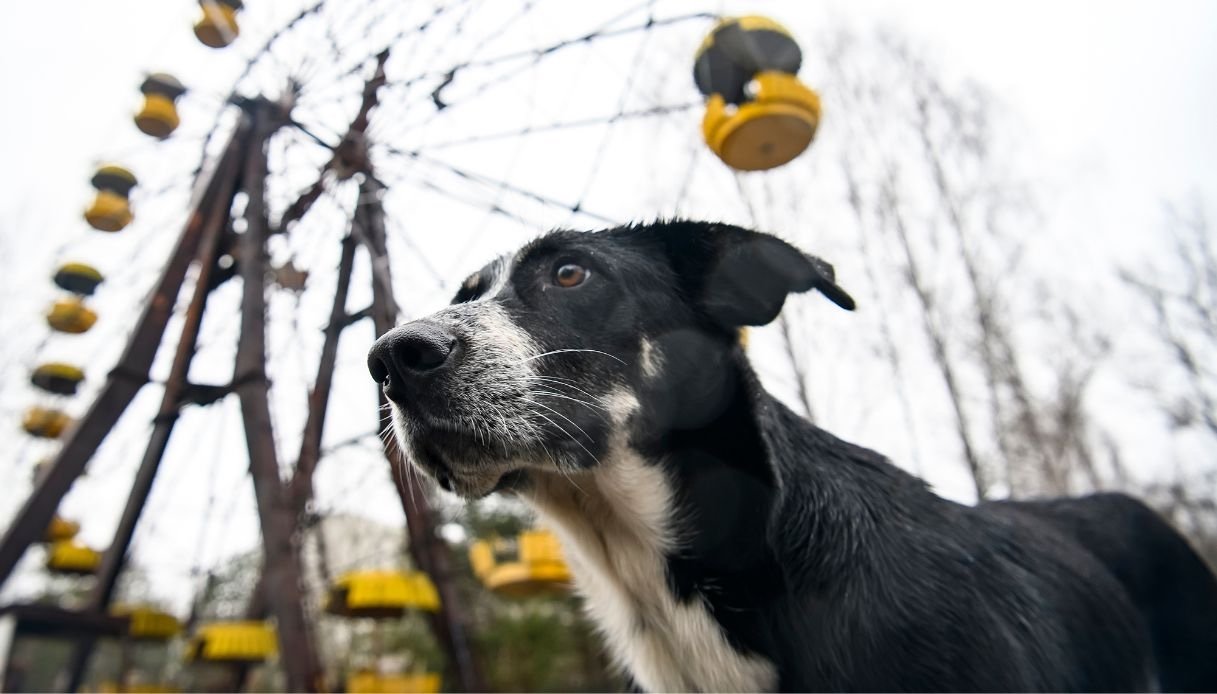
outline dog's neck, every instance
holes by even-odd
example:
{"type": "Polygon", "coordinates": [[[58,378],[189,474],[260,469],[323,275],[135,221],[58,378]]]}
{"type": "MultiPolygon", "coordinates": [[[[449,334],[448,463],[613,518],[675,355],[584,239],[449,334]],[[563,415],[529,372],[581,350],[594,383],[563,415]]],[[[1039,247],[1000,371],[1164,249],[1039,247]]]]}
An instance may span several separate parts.
{"type": "Polygon", "coordinates": [[[672,586],[671,557],[681,555],[688,540],[673,483],[664,467],[644,457],[622,440],[605,455],[595,470],[570,476],[552,472],[530,473],[530,482],[524,494],[561,537],[588,612],[605,636],[615,660],[647,691],[734,691],[771,690],[777,686],[776,670],[770,661],[741,651],[731,643],[700,595],[682,595],[672,586]]]}
{"type": "Polygon", "coordinates": [[[774,665],[759,657],[742,652],[728,638],[694,585],[677,586],[673,579],[686,573],[672,570],[672,560],[698,552],[697,520],[686,516],[683,483],[679,478],[685,452],[671,447],[660,459],[643,452],[627,432],[638,432],[631,424],[646,413],[634,395],[618,391],[606,403],[620,432],[593,470],[569,474],[531,470],[523,494],[560,535],[588,611],[605,635],[615,658],[645,689],[655,691],[714,691],[772,689],[777,683],[774,665]]]}

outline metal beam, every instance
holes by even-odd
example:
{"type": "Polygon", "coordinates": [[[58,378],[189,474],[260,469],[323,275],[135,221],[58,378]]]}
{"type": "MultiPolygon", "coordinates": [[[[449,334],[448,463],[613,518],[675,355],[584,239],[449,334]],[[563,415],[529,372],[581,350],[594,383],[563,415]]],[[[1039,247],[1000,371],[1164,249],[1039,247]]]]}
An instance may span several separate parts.
{"type": "MultiPolygon", "coordinates": [[[[226,162],[226,169],[217,172],[219,185],[215,203],[207,212],[197,255],[198,270],[193,291],[150,437],[112,541],[102,558],[95,581],[84,608],[85,612],[104,613],[110,604],[119,575],[124,566],[129,546],[150,492],[183,402],[183,394],[188,386],[187,377],[195,352],[206,303],[212,289],[211,278],[218,257],[222,235],[228,227],[241,157],[237,156],[226,162]]],[[[93,639],[85,639],[78,643],[69,665],[68,691],[77,691],[82,683],[87,663],[96,643],[93,639]]],[[[249,145],[250,121],[244,117],[233,137],[233,146],[242,151],[249,145]]]]}
{"type": "Polygon", "coordinates": [[[243,186],[248,198],[245,214],[246,228],[240,238],[240,274],[244,283],[241,314],[241,325],[233,381],[240,402],[263,540],[266,583],[265,595],[272,615],[276,618],[279,647],[288,690],[316,692],[323,688],[323,675],[313,643],[311,629],[304,612],[298,544],[296,540],[297,519],[280,478],[268,398],[269,384],[266,372],[265,329],[268,224],[265,201],[265,181],[267,173],[266,140],[278,126],[278,106],[259,100],[252,105],[255,149],[246,160],[243,186]]]}
{"type": "Polygon", "coordinates": [[[364,85],[360,107],[347,132],[335,146],[333,156],[322,168],[315,182],[298,197],[285,211],[277,227],[276,232],[286,232],[289,226],[303,217],[324,192],[327,173],[333,172],[342,177],[348,177],[356,172],[370,170],[365,135],[369,122],[371,110],[377,106],[379,89],[386,83],[385,64],[389,56],[389,50],[385,49],[378,55],[373,75],[364,85]]]}
{"type": "MultiPolygon", "coordinates": [[[[418,476],[404,474],[401,456],[392,437],[384,441],[384,451],[396,489],[406,517],[410,551],[416,565],[430,575],[440,597],[440,609],[431,618],[432,629],[449,656],[450,670],[456,674],[461,690],[467,692],[486,691],[486,686],[478,664],[473,655],[469,637],[468,617],[454,584],[447,549],[437,532],[434,512],[430,504],[427,489],[420,484],[418,476]]],[[[384,186],[369,174],[361,184],[359,204],[356,209],[356,229],[370,256],[372,271],[373,298],[371,311],[376,338],[395,327],[399,312],[392,288],[382,202],[384,186]]],[[[389,425],[388,404],[380,391],[378,402],[378,428],[383,432],[389,425]]]]}
{"type": "Polygon", "coordinates": [[[356,243],[353,236],[348,235],[343,241],[336,288],[313,389],[309,393],[307,415],[296,465],[289,488],[293,508],[297,514],[303,513],[313,494],[312,477],[320,457],[323,431],[333,380],[340,335],[348,325],[345,310],[354,262],[356,243]]]}
{"type": "MultiPolygon", "coordinates": [[[[335,294],[331,309],[330,321],[327,326],[316,380],[308,398],[308,412],[296,465],[287,488],[288,500],[298,521],[302,518],[313,492],[312,477],[319,460],[324,423],[331,390],[339,340],[342,331],[349,325],[345,311],[356,247],[355,239],[349,235],[342,241],[342,251],[335,294]]],[[[245,619],[256,620],[265,619],[268,604],[265,593],[266,579],[264,566],[258,577],[246,606],[245,619]]],[[[250,668],[244,665],[235,665],[229,676],[229,689],[242,690],[250,668]]],[[[325,568],[324,540],[318,536],[320,559],[325,568]]],[[[322,570],[323,581],[328,582],[328,570],[322,570]]],[[[319,525],[315,530],[320,535],[321,529],[319,525]]]]}
{"type": "Polygon", "coordinates": [[[199,177],[204,184],[180,237],[147,301],[123,353],[85,415],[65,435],[64,442],[45,475],[40,479],[0,541],[0,587],[6,582],[23,554],[31,544],[40,541],[63,497],[83,471],[88,461],[140,389],[149,379],[149,371],[160,344],[189,265],[194,258],[210,212],[218,203],[230,170],[240,158],[235,139],[225,151],[212,171],[199,177]]]}
{"type": "MultiPolygon", "coordinates": [[[[339,340],[342,331],[353,322],[345,311],[357,245],[353,235],[348,235],[343,241],[336,289],[314,386],[309,395],[308,412],[296,465],[287,486],[288,500],[298,520],[302,516],[313,493],[312,478],[321,455],[321,441],[339,340]]],[[[388,50],[378,54],[373,76],[365,83],[360,107],[341,143],[312,186],[286,209],[276,231],[285,232],[288,226],[302,218],[324,191],[327,174],[336,169],[350,170],[366,168],[368,164],[363,134],[369,123],[370,112],[378,104],[378,91],[385,81],[384,67],[388,57],[388,50]]],[[[246,607],[246,619],[264,619],[269,604],[265,592],[268,583],[264,568],[260,573],[246,607]]],[[[248,675],[249,667],[234,666],[228,683],[232,689],[241,689],[248,675]]],[[[318,537],[319,551],[324,553],[323,538],[318,537]]]]}

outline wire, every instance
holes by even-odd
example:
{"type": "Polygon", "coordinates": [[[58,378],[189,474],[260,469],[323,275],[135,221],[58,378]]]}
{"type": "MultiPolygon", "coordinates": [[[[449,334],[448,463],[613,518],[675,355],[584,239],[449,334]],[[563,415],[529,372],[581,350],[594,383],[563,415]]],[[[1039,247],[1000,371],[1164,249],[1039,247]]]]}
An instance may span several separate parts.
{"type": "Polygon", "coordinates": [[[605,125],[611,125],[627,120],[649,118],[655,116],[681,113],[703,106],[702,101],[656,106],[630,111],[619,111],[613,114],[569,121],[527,126],[507,131],[472,135],[456,139],[426,144],[426,151],[431,152],[456,147],[505,139],[513,139],[543,133],[605,125]]]}
{"type": "Polygon", "coordinates": [[[579,213],[594,220],[613,225],[620,223],[608,216],[582,209],[575,204],[561,202],[550,197],[508,182],[466,170],[443,161],[427,156],[416,150],[405,150],[389,145],[378,145],[378,148],[389,154],[423,162],[448,171],[455,175],[472,183],[497,187],[533,201],[552,207],[579,213]]]}

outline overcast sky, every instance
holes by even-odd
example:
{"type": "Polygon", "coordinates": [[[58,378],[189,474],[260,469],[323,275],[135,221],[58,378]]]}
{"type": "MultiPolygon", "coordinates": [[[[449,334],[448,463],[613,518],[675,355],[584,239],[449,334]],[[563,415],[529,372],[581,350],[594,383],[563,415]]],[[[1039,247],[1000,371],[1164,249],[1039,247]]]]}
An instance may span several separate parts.
{"type": "MultiPolygon", "coordinates": [[[[1203,0],[1121,1],[1098,3],[1031,0],[1012,2],[838,0],[834,2],[684,3],[668,6],[728,12],[765,11],[787,23],[797,33],[809,34],[836,17],[861,26],[878,22],[901,28],[924,43],[951,69],[972,77],[996,92],[1027,125],[1028,152],[1036,154],[1043,170],[1075,182],[1079,177],[1094,179],[1093,189],[1081,190],[1096,213],[1123,220],[1129,214],[1148,215],[1155,199],[1196,189],[1217,190],[1213,169],[1217,156],[1217,91],[1211,87],[1217,74],[1217,50],[1211,38],[1217,26],[1217,5],[1203,0]]],[[[187,29],[198,8],[189,0],[116,0],[104,3],[56,0],[25,4],[0,29],[0,77],[7,103],[0,113],[0,150],[7,165],[0,172],[3,210],[38,210],[35,219],[51,236],[66,233],[77,223],[76,209],[87,195],[86,174],[95,162],[142,143],[127,119],[138,98],[134,89],[142,72],[164,69],[220,94],[233,74],[236,53],[221,55],[195,44],[187,29]]],[[[290,16],[298,3],[280,1],[273,16],[290,16]]]]}
{"type": "MultiPolygon", "coordinates": [[[[41,327],[41,312],[55,294],[47,279],[58,262],[77,257],[119,267],[120,282],[139,289],[156,270],[179,223],[188,192],[185,183],[208,125],[186,122],[181,137],[157,146],[134,130],[129,119],[140,100],[136,89],[145,71],[171,71],[195,90],[183,102],[184,115],[211,114],[252,51],[249,43],[287,21],[304,3],[282,0],[249,0],[243,42],[219,53],[198,45],[188,29],[199,8],[192,0],[76,0],[21,3],[0,26],[0,162],[0,329],[3,333],[0,415],[15,422],[29,392],[17,389],[26,368],[47,353],[63,358],[113,359],[135,307],[118,291],[95,334],[71,340],[49,339],[41,327]],[[98,163],[128,161],[153,189],[140,192],[139,223],[124,237],[107,237],[86,228],[79,216],[91,193],[86,181],[98,163]]],[[[837,22],[865,29],[884,24],[904,32],[952,76],[974,79],[994,93],[1024,140],[1019,163],[1048,190],[1046,223],[1059,233],[1061,247],[1131,264],[1152,244],[1162,201],[1198,191],[1208,200],[1217,200],[1217,71],[1217,4],[1203,1],[1082,3],[1035,0],[1012,2],[838,0],[834,2],[738,3],[658,2],[655,14],[661,17],[702,10],[722,13],[763,12],[783,21],[804,43],[837,22]]],[[[227,500],[243,482],[239,464],[221,479],[180,473],[174,478],[190,495],[157,489],[149,516],[168,530],[161,541],[184,543],[168,558],[150,552],[149,564],[161,560],[179,574],[199,561],[207,565],[256,541],[250,504],[227,500]],[[230,502],[245,511],[220,525],[230,502]],[[202,560],[195,551],[199,536],[209,543],[202,560]],[[219,528],[199,534],[200,519],[219,528]]],[[[101,519],[84,533],[88,541],[104,545],[146,430],[137,424],[108,451],[108,467],[91,471],[85,490],[70,499],[78,516],[96,512],[101,519]]],[[[541,229],[520,230],[428,247],[439,276],[417,300],[430,309],[470,267],[541,229]]],[[[364,490],[366,506],[390,510],[370,515],[392,523],[394,499],[378,476],[384,469],[366,452],[335,467],[333,485],[364,490]]],[[[555,0],[538,3],[528,36],[578,36],[596,23],[555,0]]],[[[185,417],[171,453],[215,444],[215,436],[235,439],[237,423],[230,411],[206,428],[185,417]]],[[[15,454],[0,459],[0,482],[24,495],[30,462],[50,448],[19,441],[15,454]]],[[[701,20],[655,34],[676,55],[689,55],[711,24],[701,20]]],[[[621,69],[650,70],[627,63],[607,44],[591,57],[610,67],[606,79],[620,79],[621,69]]],[[[497,132],[495,112],[454,115],[473,132],[497,132]]],[[[687,139],[697,138],[698,114],[666,121],[687,139]]],[[[596,184],[604,201],[621,182],[609,166],[596,184]]],[[[431,270],[404,259],[405,274],[427,275],[431,270]]],[[[16,495],[2,503],[5,518],[16,508],[16,495]]],[[[611,16],[615,5],[598,2],[596,12],[611,16]]],[[[569,194],[562,181],[541,193],[569,194]]],[[[527,181],[528,162],[511,170],[527,181]]],[[[184,596],[180,591],[165,597],[180,607],[184,596]]],[[[610,209],[614,218],[629,218],[629,210],[610,209]]],[[[146,392],[144,407],[153,405],[159,394],[146,392]]],[[[475,155],[488,159],[500,153],[486,148],[475,155]]],[[[357,364],[361,345],[346,350],[357,364]]],[[[690,83],[682,100],[698,98],[690,83]]],[[[689,65],[681,65],[678,80],[687,80],[689,65]]],[[[305,363],[291,373],[311,374],[305,363]]],[[[489,14],[492,3],[473,4],[489,14]]],[[[493,10],[510,16],[501,2],[493,10]]],[[[814,87],[816,74],[802,75],[814,87]]]]}

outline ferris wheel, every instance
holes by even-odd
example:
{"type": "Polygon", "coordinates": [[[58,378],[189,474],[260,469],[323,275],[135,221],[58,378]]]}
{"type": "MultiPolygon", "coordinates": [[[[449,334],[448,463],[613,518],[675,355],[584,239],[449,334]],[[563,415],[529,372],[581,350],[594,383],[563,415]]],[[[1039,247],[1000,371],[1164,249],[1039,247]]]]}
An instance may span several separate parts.
{"type": "MultiPolygon", "coordinates": [[[[63,292],[46,312],[47,332],[30,359],[29,400],[21,425],[31,438],[16,462],[35,482],[0,545],[0,576],[7,579],[30,545],[44,543],[47,571],[85,577],[88,598],[71,614],[121,617],[132,636],[163,641],[182,630],[174,615],[149,605],[114,604],[120,572],[133,562],[195,584],[230,552],[226,537],[261,535],[265,569],[244,621],[192,625],[191,657],[245,667],[280,649],[289,689],[324,687],[301,588],[298,537],[303,518],[323,510],[397,506],[405,512],[415,573],[348,572],[336,580],[327,611],[346,616],[417,609],[427,614],[454,656],[459,687],[478,689],[458,602],[449,594],[429,496],[398,464],[385,465],[375,395],[363,372],[363,352],[374,336],[447,296],[450,280],[547,227],[603,227],[630,220],[636,200],[672,199],[655,213],[679,214],[692,180],[712,165],[726,187],[737,172],[766,170],[792,161],[811,143],[821,118],[818,95],[797,78],[802,56],[788,29],[762,16],[727,18],[658,1],[608,8],[526,2],[516,5],[457,0],[437,4],[323,0],[285,9],[282,3],[201,0],[193,37],[215,54],[215,69],[203,74],[148,73],[138,85],[140,104],[131,122],[147,139],[123,161],[101,165],[88,175],[95,194],[81,221],[94,234],[112,234],[117,248],[80,261],[67,246],[50,279],[63,292]],[[97,353],[61,347],[79,359],[42,360],[41,354],[101,332],[110,348],[97,353]],[[108,518],[118,527],[107,544],[82,542],[88,525],[108,518]],[[393,596],[390,606],[357,603],[360,591],[393,596]],[[188,508],[195,522],[173,522],[174,508],[188,508]],[[675,161],[684,170],[657,187],[675,161]],[[339,341],[348,327],[361,338],[339,341]]],[[[552,539],[535,533],[522,537],[510,562],[479,544],[475,568],[509,592],[568,581],[552,539]]],[[[69,689],[78,687],[97,634],[78,630],[69,689]]]]}

